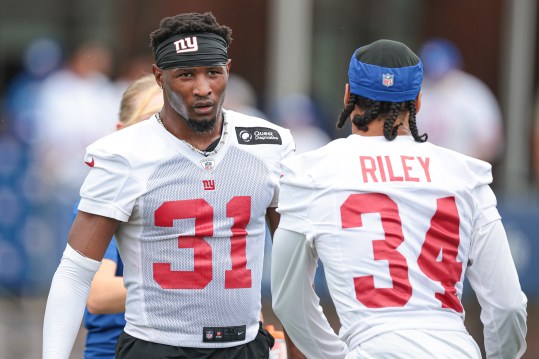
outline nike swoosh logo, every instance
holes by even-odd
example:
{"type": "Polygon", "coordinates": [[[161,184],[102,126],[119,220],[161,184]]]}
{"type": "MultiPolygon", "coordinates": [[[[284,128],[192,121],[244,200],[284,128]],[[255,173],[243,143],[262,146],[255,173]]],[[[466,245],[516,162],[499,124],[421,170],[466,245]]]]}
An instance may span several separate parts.
{"type": "Polygon", "coordinates": [[[86,161],[84,162],[90,167],[94,167],[95,162],[93,157],[92,160],[90,162],[86,161]]]}
{"type": "Polygon", "coordinates": [[[238,335],[241,335],[245,332],[238,332],[238,335]]]}

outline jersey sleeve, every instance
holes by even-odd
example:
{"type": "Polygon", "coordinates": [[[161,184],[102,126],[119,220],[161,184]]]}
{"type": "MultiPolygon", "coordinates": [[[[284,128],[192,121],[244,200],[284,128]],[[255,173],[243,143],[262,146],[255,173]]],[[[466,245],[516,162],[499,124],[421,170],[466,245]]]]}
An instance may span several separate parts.
{"type": "Polygon", "coordinates": [[[318,257],[315,248],[308,243],[304,235],[284,230],[278,229],[275,234],[272,252],[271,279],[272,297],[272,305],[275,312],[296,347],[308,358],[328,358],[336,359],[345,357],[348,351],[348,347],[336,334],[331,327],[319,303],[320,300],[314,289],[313,284],[317,266],[318,257]]]}
{"type": "Polygon", "coordinates": [[[490,186],[492,180],[491,165],[485,162],[473,159],[471,163],[469,163],[469,171],[474,181],[474,186],[472,190],[472,197],[475,201],[474,228],[476,230],[500,218],[497,208],[497,202],[496,197],[490,186]]]}
{"type": "Polygon", "coordinates": [[[115,219],[125,222],[129,218],[135,202],[140,195],[141,185],[132,174],[131,166],[127,160],[120,155],[107,152],[106,150],[94,145],[88,147],[85,157],[85,161],[91,168],[81,188],[80,193],[81,199],[78,210],[115,219]]]}
{"type": "Polygon", "coordinates": [[[476,211],[474,228],[478,229],[492,222],[500,219],[501,217],[497,209],[497,201],[494,193],[489,185],[483,184],[485,185],[481,185],[474,190],[473,196],[476,200],[475,205],[475,211],[476,211]]]}
{"type": "Polygon", "coordinates": [[[281,216],[279,224],[280,228],[304,234],[309,241],[312,241],[313,229],[309,217],[309,211],[311,198],[314,194],[312,190],[314,187],[314,182],[307,172],[298,167],[299,163],[296,158],[292,158],[283,162],[282,167],[283,173],[280,182],[281,192],[279,202],[278,211],[281,216]]]}
{"type": "Polygon", "coordinates": [[[484,326],[484,340],[486,353],[488,358],[519,358],[525,353],[527,328],[526,319],[527,315],[526,311],[527,299],[521,288],[518,276],[511,254],[505,231],[500,220],[495,220],[479,228],[474,234],[473,243],[469,258],[469,263],[466,274],[472,288],[476,294],[481,310],[480,318],[484,326]]]}
{"type": "Polygon", "coordinates": [[[480,317],[484,327],[484,338],[485,350],[488,358],[520,358],[526,350],[526,343],[525,338],[527,333],[526,314],[527,299],[521,288],[516,268],[511,253],[507,236],[498,211],[496,197],[490,186],[492,179],[490,164],[480,161],[473,161],[470,167],[471,172],[475,174],[475,186],[472,191],[472,196],[475,202],[474,224],[468,266],[466,275],[481,307],[480,317]]]}
{"type": "MultiPolygon", "coordinates": [[[[291,134],[290,130],[285,129],[282,131],[283,145],[282,143],[281,161],[291,157],[295,154],[296,148],[295,142],[291,134]]],[[[281,187],[277,186],[274,191],[274,195],[271,202],[270,207],[277,207],[279,199],[280,193],[280,188],[281,187]]],[[[281,169],[281,176],[282,174],[282,167],[281,169]]]]}

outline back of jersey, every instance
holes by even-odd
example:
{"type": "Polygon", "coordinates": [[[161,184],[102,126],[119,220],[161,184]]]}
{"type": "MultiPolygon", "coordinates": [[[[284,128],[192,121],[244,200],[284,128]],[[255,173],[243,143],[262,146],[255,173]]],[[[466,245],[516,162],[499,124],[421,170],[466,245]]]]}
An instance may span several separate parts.
{"type": "Polygon", "coordinates": [[[488,185],[491,181],[491,165],[427,143],[416,143],[411,136],[400,136],[389,142],[383,137],[367,137],[352,135],[345,139],[337,140],[319,150],[286,160],[281,197],[292,196],[279,210],[283,215],[280,227],[303,233],[312,241],[324,266],[328,286],[342,325],[340,336],[352,346],[384,332],[407,328],[455,330],[464,331],[464,312],[461,300],[464,277],[473,236],[474,229],[499,218],[494,195],[488,185]]]}

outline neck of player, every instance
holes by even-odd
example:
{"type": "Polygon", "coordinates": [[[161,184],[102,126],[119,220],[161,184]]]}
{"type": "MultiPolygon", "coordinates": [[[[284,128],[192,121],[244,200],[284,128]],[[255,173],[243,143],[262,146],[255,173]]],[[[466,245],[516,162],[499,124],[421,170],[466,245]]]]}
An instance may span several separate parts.
{"type": "Polygon", "coordinates": [[[158,118],[160,117],[162,125],[166,128],[167,131],[182,141],[186,142],[197,149],[202,151],[206,151],[210,147],[221,137],[223,129],[223,112],[221,108],[217,115],[217,120],[214,129],[208,132],[197,132],[190,127],[185,119],[181,118],[178,114],[164,111],[164,110],[160,112],[158,118]]]}
{"type": "MultiPolygon", "coordinates": [[[[357,135],[366,136],[384,136],[384,119],[376,118],[367,125],[368,129],[366,132],[357,128],[357,126],[352,123],[352,133],[357,135]]],[[[409,112],[404,113],[400,113],[395,121],[394,126],[398,126],[397,136],[407,136],[412,134],[409,128],[409,112]]],[[[357,110],[351,113],[350,118],[353,118],[357,112],[357,110]]]]}

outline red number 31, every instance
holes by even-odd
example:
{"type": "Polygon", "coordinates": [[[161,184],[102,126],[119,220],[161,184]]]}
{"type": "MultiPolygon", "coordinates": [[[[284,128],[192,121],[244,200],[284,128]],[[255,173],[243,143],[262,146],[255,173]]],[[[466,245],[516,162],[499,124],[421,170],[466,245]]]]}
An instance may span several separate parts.
{"type": "MultiPolygon", "coordinates": [[[[362,227],[361,215],[367,213],[379,213],[385,234],[385,238],[373,241],[374,260],[387,260],[389,267],[389,273],[393,283],[393,288],[375,288],[374,279],[372,275],[362,276],[354,278],[355,291],[357,300],[368,308],[403,307],[408,301],[412,294],[412,289],[408,275],[408,267],[405,257],[396,249],[404,240],[400,217],[397,204],[387,195],[376,193],[370,194],[354,194],[349,196],[341,207],[342,228],[362,227]]],[[[460,242],[459,231],[459,216],[454,197],[445,197],[437,200],[437,209],[431,220],[418,260],[418,264],[422,272],[432,280],[440,282],[444,290],[441,294],[436,292],[435,297],[440,301],[443,308],[449,308],[461,313],[463,308],[456,292],[455,285],[460,279],[462,272],[462,263],[457,261],[458,247],[460,242]],[[439,257],[441,252],[441,261],[439,257]]]]}
{"type": "MultiPolygon", "coordinates": [[[[171,270],[171,263],[153,263],[153,276],[155,280],[163,289],[203,289],[211,282],[213,274],[212,255],[212,247],[203,237],[213,237],[214,208],[203,199],[167,201],[157,209],[154,216],[156,226],[172,227],[174,219],[195,218],[195,236],[183,236],[178,238],[178,248],[192,248],[194,252],[194,269],[190,271],[171,270]]],[[[225,271],[225,288],[251,288],[251,270],[247,268],[246,250],[247,226],[250,220],[251,208],[251,196],[235,196],[226,204],[226,216],[233,219],[231,243],[231,269],[225,271]]]]}

